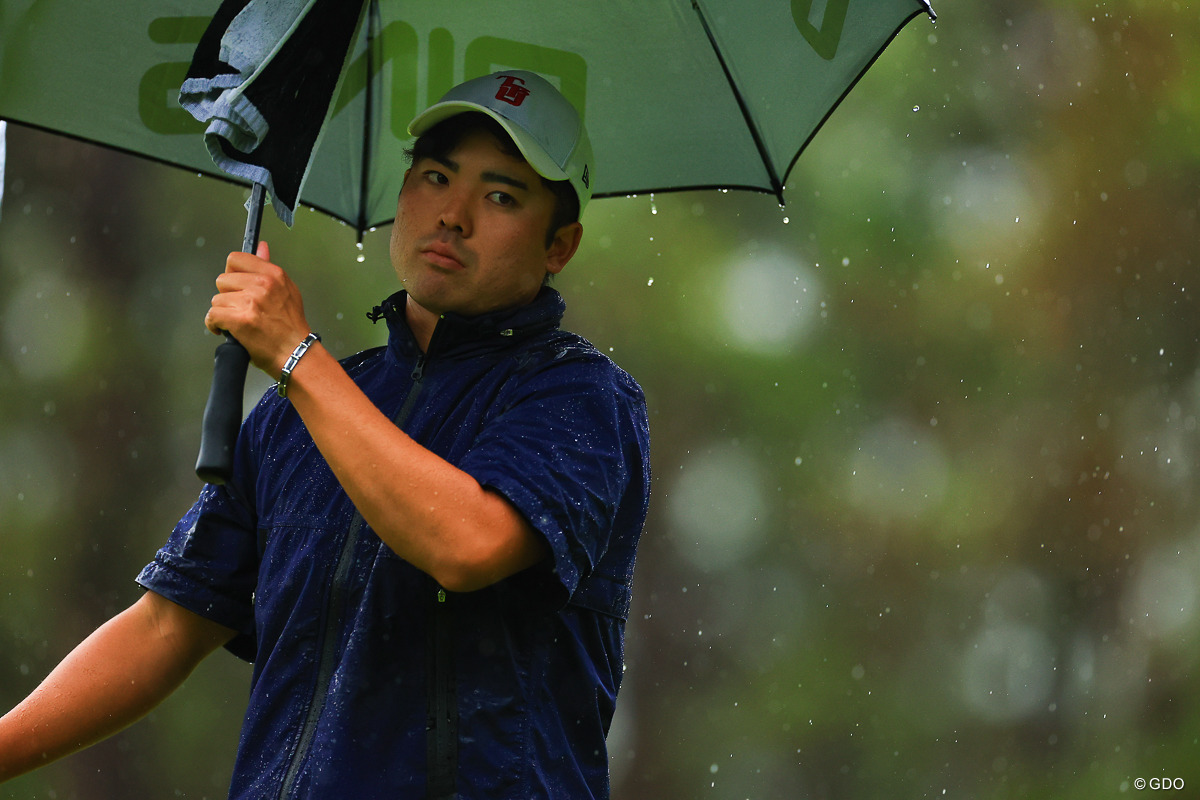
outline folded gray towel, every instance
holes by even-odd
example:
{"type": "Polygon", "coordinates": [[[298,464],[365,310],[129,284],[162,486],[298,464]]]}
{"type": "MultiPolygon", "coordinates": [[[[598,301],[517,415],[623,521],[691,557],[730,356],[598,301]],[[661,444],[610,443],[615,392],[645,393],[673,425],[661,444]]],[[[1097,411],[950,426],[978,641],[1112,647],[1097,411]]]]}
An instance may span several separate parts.
{"type": "Polygon", "coordinates": [[[299,194],[365,3],[342,0],[227,0],[221,4],[199,44],[180,93],[180,104],[199,120],[208,124],[204,141],[215,163],[227,173],[266,186],[279,219],[291,226],[299,194]]]}

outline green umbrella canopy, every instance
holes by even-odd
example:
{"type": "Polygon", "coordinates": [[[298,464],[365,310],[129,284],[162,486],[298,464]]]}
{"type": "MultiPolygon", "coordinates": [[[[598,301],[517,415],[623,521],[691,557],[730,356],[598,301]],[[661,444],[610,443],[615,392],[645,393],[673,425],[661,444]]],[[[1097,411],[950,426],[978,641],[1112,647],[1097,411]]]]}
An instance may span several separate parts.
{"type": "MultiPolygon", "coordinates": [[[[906,21],[932,10],[921,0],[828,0],[824,3],[738,0],[545,3],[517,0],[502,3],[370,1],[356,32],[329,110],[314,108],[310,114],[328,117],[298,200],[363,230],[391,221],[403,172],[408,120],[459,81],[509,67],[536,71],[556,84],[584,115],[595,151],[594,197],[711,187],[752,189],[781,195],[788,170],[821,124],[906,21]]],[[[178,104],[179,87],[218,5],[208,0],[129,0],[115,5],[71,0],[20,0],[0,6],[0,117],[209,174],[220,175],[202,141],[204,126],[178,104]]],[[[356,17],[358,4],[345,4],[356,17]]]]}

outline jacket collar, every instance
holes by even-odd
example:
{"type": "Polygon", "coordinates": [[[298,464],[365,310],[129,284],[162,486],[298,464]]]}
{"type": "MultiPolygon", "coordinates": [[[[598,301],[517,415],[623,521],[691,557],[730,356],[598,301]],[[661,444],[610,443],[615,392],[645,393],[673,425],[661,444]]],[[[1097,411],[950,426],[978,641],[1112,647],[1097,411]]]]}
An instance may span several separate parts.
{"type": "MultiPolygon", "coordinates": [[[[451,312],[444,315],[438,321],[426,356],[439,358],[471,355],[479,352],[507,347],[511,343],[558,327],[565,312],[565,302],[555,289],[544,285],[535,299],[529,304],[470,317],[451,312]]],[[[420,357],[421,352],[407,323],[404,310],[407,299],[407,292],[401,289],[366,315],[374,321],[385,318],[389,328],[389,347],[398,357],[420,357]]]]}

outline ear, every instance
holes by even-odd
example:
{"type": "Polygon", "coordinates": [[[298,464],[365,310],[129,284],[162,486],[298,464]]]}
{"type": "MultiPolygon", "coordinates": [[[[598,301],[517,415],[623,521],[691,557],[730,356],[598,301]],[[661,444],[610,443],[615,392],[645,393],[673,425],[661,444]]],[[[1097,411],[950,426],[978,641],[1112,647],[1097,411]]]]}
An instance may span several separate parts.
{"type": "Polygon", "coordinates": [[[552,274],[558,274],[566,265],[575,254],[581,241],[583,230],[581,222],[573,222],[558,229],[546,253],[546,271],[552,274]]]}

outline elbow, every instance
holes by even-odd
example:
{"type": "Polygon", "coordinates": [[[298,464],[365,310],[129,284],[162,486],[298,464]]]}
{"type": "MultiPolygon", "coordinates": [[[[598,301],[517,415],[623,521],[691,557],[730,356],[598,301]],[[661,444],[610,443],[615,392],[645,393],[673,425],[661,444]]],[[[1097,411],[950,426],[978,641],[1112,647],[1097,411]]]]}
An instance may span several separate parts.
{"type": "Polygon", "coordinates": [[[486,552],[466,552],[460,550],[443,559],[430,570],[430,574],[442,588],[450,592],[461,593],[474,592],[485,588],[508,576],[505,572],[497,567],[496,560],[492,555],[486,552]]]}
{"type": "Polygon", "coordinates": [[[496,582],[485,575],[476,572],[465,570],[448,570],[439,575],[433,576],[440,586],[447,591],[455,593],[465,593],[474,592],[486,588],[496,582]]]}
{"type": "Polygon", "coordinates": [[[541,539],[530,533],[522,532],[509,541],[502,538],[478,541],[469,546],[460,547],[439,562],[429,573],[447,591],[463,593],[481,590],[530,567],[550,556],[549,547],[541,539]]]}

